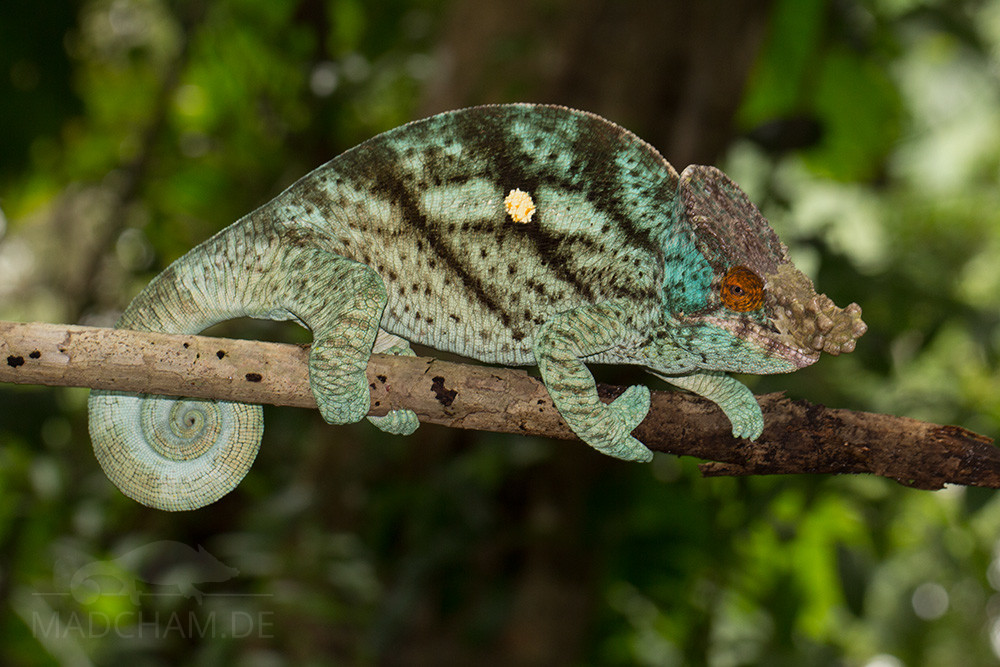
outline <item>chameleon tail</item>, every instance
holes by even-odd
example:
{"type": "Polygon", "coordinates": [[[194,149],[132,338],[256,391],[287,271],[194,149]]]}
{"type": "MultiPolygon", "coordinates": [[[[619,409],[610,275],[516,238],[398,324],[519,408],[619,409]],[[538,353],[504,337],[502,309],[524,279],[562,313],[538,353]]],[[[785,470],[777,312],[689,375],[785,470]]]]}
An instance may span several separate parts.
{"type": "MultiPolygon", "coordinates": [[[[262,407],[233,402],[156,396],[93,390],[89,400],[89,428],[96,457],[110,480],[126,495],[147,506],[172,511],[195,509],[211,503],[235,488],[251,467],[259,447],[263,428],[262,407]]],[[[242,316],[287,318],[287,312],[261,312],[270,301],[260,268],[267,266],[272,254],[250,225],[235,224],[188,253],[162,272],[130,303],[117,324],[117,328],[174,333],[196,333],[220,321],[242,316]]]]}

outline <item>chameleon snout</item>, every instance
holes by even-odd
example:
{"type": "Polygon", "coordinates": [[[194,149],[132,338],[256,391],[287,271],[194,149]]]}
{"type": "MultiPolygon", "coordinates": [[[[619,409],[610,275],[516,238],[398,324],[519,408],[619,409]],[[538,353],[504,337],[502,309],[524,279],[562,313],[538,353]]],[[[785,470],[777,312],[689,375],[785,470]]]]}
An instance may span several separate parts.
{"type": "Polygon", "coordinates": [[[867,330],[867,326],[861,318],[861,307],[854,302],[844,308],[840,308],[826,294],[817,294],[808,278],[789,263],[780,267],[773,281],[775,299],[776,323],[785,334],[789,343],[803,351],[811,358],[810,363],[816,360],[822,352],[834,355],[849,353],[855,349],[856,342],[867,330]]]}
{"type": "Polygon", "coordinates": [[[822,352],[832,355],[851,353],[855,348],[857,339],[867,331],[867,326],[861,319],[861,308],[854,302],[842,310],[824,295],[817,295],[819,304],[818,308],[810,308],[816,301],[805,304],[794,304],[784,310],[781,319],[793,346],[803,351],[810,359],[809,363],[816,361],[822,352]]]}
{"type": "Polygon", "coordinates": [[[861,319],[861,308],[854,302],[842,310],[826,295],[818,294],[804,304],[795,302],[790,308],[790,319],[797,324],[793,328],[793,336],[802,347],[834,355],[852,352],[855,348],[857,339],[867,331],[867,326],[861,319]]]}

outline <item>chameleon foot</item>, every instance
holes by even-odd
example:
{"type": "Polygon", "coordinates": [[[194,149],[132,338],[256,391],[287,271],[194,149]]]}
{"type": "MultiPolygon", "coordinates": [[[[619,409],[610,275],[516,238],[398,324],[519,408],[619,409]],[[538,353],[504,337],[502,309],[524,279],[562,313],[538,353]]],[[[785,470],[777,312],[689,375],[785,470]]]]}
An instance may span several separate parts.
{"type": "Polygon", "coordinates": [[[651,395],[648,387],[641,385],[631,385],[609,405],[623,421],[630,432],[645,418],[649,411],[651,402],[651,395]]]}
{"type": "Polygon", "coordinates": [[[652,460],[653,452],[637,439],[629,434],[644,419],[650,409],[650,392],[647,387],[640,385],[632,385],[606,407],[612,419],[612,427],[609,432],[591,433],[583,438],[587,443],[602,453],[624,460],[646,462],[652,460]]]}
{"type": "Polygon", "coordinates": [[[344,350],[336,344],[329,342],[322,342],[313,345],[309,363],[310,371],[310,384],[322,417],[329,424],[345,424],[360,421],[370,410],[370,393],[364,365],[345,363],[344,350]]]}
{"type": "Polygon", "coordinates": [[[592,442],[587,443],[602,453],[625,461],[648,462],[653,459],[653,452],[649,449],[639,440],[631,436],[626,436],[624,439],[606,444],[596,444],[592,442]]]}
{"type": "Polygon", "coordinates": [[[747,438],[751,440],[756,440],[762,434],[764,426],[764,422],[762,413],[758,404],[755,401],[752,405],[748,403],[726,411],[726,413],[732,424],[732,433],[735,438],[747,438]]]}
{"type": "Polygon", "coordinates": [[[411,410],[394,410],[383,416],[370,416],[366,419],[371,423],[384,432],[396,435],[410,435],[418,428],[419,422],[415,413],[411,410]]]}

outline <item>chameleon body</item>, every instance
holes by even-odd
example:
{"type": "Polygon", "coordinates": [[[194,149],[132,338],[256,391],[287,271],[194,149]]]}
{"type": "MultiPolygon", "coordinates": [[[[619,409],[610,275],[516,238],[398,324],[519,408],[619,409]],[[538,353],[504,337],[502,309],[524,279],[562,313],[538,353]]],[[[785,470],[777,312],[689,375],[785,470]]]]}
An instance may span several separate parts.
{"type": "MultiPolygon", "coordinates": [[[[788,261],[785,247],[737,185],[715,168],[692,166],[680,174],[653,148],[623,128],[595,115],[561,107],[523,104],[476,107],[437,115],[378,135],[306,175],[280,195],[186,254],[153,280],[125,310],[118,327],[193,334],[217,322],[239,316],[297,320],[313,331],[309,380],[324,420],[336,424],[358,421],[370,410],[365,368],[372,351],[411,355],[408,340],[499,365],[536,364],[556,407],[579,438],[604,453],[627,460],[649,460],[653,454],[630,433],[649,411],[649,389],[634,385],[608,406],[599,401],[587,363],[638,364],[671,383],[711,399],[727,414],[737,437],[758,438],[764,426],[761,411],[749,389],[725,373],[781,373],[814,363],[821,353],[850,352],[865,329],[857,304],[840,310],[788,261]]],[[[144,504],[174,510],[203,506],[234,488],[253,461],[262,429],[259,407],[212,401],[183,401],[94,390],[90,400],[91,434],[100,463],[124,492],[144,504]]],[[[414,412],[402,410],[369,420],[390,433],[410,433],[418,426],[414,412]]]]}

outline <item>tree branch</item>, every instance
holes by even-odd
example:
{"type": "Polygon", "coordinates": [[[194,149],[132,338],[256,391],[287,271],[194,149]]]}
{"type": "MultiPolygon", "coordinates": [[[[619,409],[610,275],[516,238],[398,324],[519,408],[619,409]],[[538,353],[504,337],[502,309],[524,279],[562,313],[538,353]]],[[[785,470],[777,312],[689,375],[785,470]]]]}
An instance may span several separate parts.
{"type": "MultiPolygon", "coordinates": [[[[917,488],[937,489],[948,483],[1000,488],[1000,453],[989,438],[955,426],[943,426],[902,417],[834,409],[773,394],[758,397],[765,417],[766,430],[758,442],[732,439],[729,422],[717,407],[704,399],[681,393],[655,391],[650,414],[634,433],[653,450],[709,460],[701,469],[707,476],[764,474],[871,473],[917,488]]],[[[308,383],[308,347],[241,340],[32,323],[0,322],[0,382],[96,388],[316,408],[308,383]]],[[[527,434],[566,439],[575,438],[556,411],[542,383],[522,370],[476,366],[425,358],[374,355],[368,369],[374,415],[405,406],[416,411],[421,421],[460,428],[527,434]]],[[[625,388],[600,385],[601,398],[609,402],[625,388]]]]}

